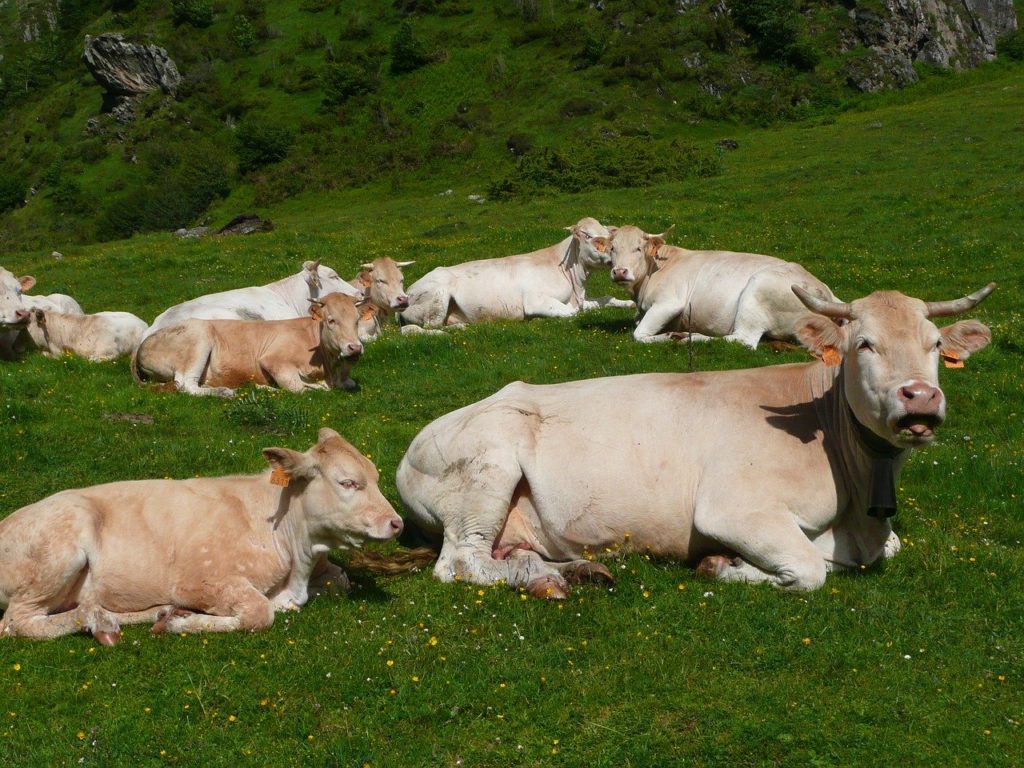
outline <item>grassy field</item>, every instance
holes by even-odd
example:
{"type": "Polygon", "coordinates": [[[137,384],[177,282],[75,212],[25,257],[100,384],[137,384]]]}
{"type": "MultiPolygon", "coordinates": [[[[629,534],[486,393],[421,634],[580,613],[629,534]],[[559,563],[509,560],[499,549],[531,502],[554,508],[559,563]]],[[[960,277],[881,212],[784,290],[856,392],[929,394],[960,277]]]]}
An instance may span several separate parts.
{"type": "MultiPolygon", "coordinates": [[[[954,298],[995,279],[998,291],[972,314],[993,328],[993,343],[962,370],[942,371],[950,414],[936,444],[912,457],[901,480],[900,555],[883,569],[830,576],[824,588],[808,595],[783,594],[762,586],[708,584],[680,564],[634,555],[611,561],[619,582],[610,590],[579,588],[563,603],[536,602],[506,588],[435,584],[428,573],[389,578],[358,575],[351,596],[319,599],[260,634],[151,637],[145,627],[128,628],[121,646],[108,650],[84,635],[45,642],[0,642],[0,758],[7,765],[677,766],[1020,765],[1024,712],[1024,514],[1021,509],[1024,326],[1020,218],[1024,205],[1024,71],[1018,68],[970,75],[900,104],[881,99],[874,108],[825,121],[733,134],[741,148],[725,155],[721,176],[642,190],[602,191],[514,204],[469,203],[483,182],[453,178],[451,196],[426,185],[299,197],[268,211],[276,231],[248,238],[184,241],[162,234],[91,247],[3,255],[3,267],[39,278],[38,292],[71,292],[88,311],[127,309],[147,318],[189,296],[290,275],[305,258],[320,258],[346,275],[377,255],[414,259],[407,283],[439,264],[540,248],[585,214],[658,232],[675,222],[675,244],[766,252],[801,262],[847,300],[879,288],[895,288],[928,299],[954,298]]],[[[359,393],[247,393],[235,401],[195,399],[136,386],[125,361],[103,364],[35,357],[1,365],[0,506],[4,514],[60,489],[127,478],[258,472],[264,445],[308,448],[322,424],[339,430],[379,465],[384,492],[399,507],[392,474],[408,442],[428,421],[517,379],[540,383],[641,371],[733,368],[807,359],[802,352],[749,351],[719,342],[694,348],[636,345],[629,310],[606,310],[578,318],[476,327],[441,338],[387,336],[371,346],[355,371],[359,393]]],[[[247,201],[229,198],[215,214],[235,213],[247,201]]],[[[612,290],[604,275],[594,279],[594,295],[612,290]]]]}

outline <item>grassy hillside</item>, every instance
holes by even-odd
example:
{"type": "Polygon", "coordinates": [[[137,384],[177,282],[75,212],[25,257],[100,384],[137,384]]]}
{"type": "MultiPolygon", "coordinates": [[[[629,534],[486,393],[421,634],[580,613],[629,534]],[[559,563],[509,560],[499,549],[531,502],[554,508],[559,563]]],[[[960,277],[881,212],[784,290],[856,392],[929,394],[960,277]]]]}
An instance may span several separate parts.
{"type": "Polygon", "coordinates": [[[607,2],[515,0],[487,3],[458,0],[333,1],[193,0],[80,0],[58,3],[52,28],[45,14],[53,2],[0,3],[0,149],[0,247],[6,250],[123,238],[137,232],[175,229],[207,219],[209,206],[230,193],[238,207],[268,207],[299,194],[385,183],[390,191],[427,179],[444,188],[473,177],[483,193],[525,198],[554,187],[573,192],[599,186],[634,187],[716,173],[720,164],[712,141],[741,125],[832,114],[860,101],[846,84],[846,66],[865,52],[859,47],[841,51],[840,39],[850,32],[849,1],[735,0],[727,14],[715,3],[607,2]],[[185,78],[176,100],[154,95],[141,100],[129,125],[99,113],[103,94],[80,61],[85,35],[121,31],[131,40],[164,46],[185,78]],[[633,160],[629,177],[617,172],[633,160]]]}
{"type": "MultiPolygon", "coordinates": [[[[87,310],[126,309],[150,319],[168,305],[199,293],[272,280],[296,270],[304,258],[321,258],[347,275],[378,254],[417,261],[405,271],[413,280],[435,265],[517,252],[551,243],[584,214],[659,231],[674,223],[673,243],[758,251],[800,261],[847,300],[884,286],[930,299],[953,298],[995,279],[1001,287],[973,314],[993,329],[993,344],[958,370],[941,372],[950,412],[936,444],[912,456],[902,478],[897,526],[904,549],[888,566],[858,574],[833,574],[818,593],[789,596],[761,586],[707,584],[682,565],[632,555],[611,561],[619,583],[609,591],[579,588],[561,605],[528,600],[507,589],[437,584],[426,574],[389,578],[361,576],[351,596],[320,599],[261,634],[152,638],[143,627],[128,629],[119,648],[103,649],[84,636],[42,643],[5,639],[0,645],[0,749],[7,765],[131,764],[452,766],[885,765],[1017,765],[1020,759],[1024,666],[1022,462],[1021,355],[1024,345],[1019,219],[1024,202],[1021,141],[1024,70],[1013,68],[966,77],[908,101],[877,99],[871,110],[763,130],[736,130],[740,150],[723,155],[720,174],[629,191],[606,189],[477,205],[465,196],[483,191],[483,176],[467,173],[444,181],[412,176],[395,190],[386,179],[353,189],[295,195],[266,208],[277,230],[246,238],[182,241],[166,233],[65,250],[57,261],[47,247],[5,255],[3,266],[38,277],[40,292],[71,292],[87,310]]],[[[261,446],[308,447],[321,425],[336,427],[379,465],[385,494],[398,506],[392,473],[411,438],[430,420],[516,379],[540,383],[641,371],[733,368],[807,359],[801,352],[748,351],[720,342],[694,348],[635,344],[627,310],[608,310],[567,320],[479,326],[441,338],[387,337],[373,344],[355,370],[361,392],[294,395],[253,391],[232,402],[187,398],[134,385],[124,361],[100,365],[35,357],[1,366],[0,464],[7,468],[0,498],[5,513],[63,488],[135,477],[178,477],[258,471],[261,446]]],[[[212,210],[218,220],[254,201],[240,190],[212,210]]],[[[601,275],[592,292],[614,290],[601,275]]]]}

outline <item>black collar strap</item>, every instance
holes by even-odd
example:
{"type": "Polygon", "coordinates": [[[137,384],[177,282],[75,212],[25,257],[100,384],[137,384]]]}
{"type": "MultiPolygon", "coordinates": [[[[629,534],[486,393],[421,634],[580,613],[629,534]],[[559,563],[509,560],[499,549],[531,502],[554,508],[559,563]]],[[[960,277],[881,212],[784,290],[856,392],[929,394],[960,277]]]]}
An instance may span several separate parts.
{"type": "Polygon", "coordinates": [[[895,516],[897,509],[894,460],[904,451],[878,436],[862,424],[850,410],[849,414],[852,422],[855,426],[861,447],[871,458],[870,488],[867,509],[867,514],[873,517],[886,518],[895,516]]]}

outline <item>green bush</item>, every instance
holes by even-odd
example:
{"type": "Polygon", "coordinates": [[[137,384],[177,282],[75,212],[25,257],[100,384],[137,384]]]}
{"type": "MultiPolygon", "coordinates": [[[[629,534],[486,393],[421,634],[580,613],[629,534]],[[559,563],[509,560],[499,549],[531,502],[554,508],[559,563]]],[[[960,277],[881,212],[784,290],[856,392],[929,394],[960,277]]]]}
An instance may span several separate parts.
{"type": "Polygon", "coordinates": [[[390,51],[391,57],[390,69],[393,74],[401,74],[411,72],[428,63],[429,59],[425,46],[415,35],[411,23],[406,19],[400,26],[391,41],[390,51]]]}
{"type": "Polygon", "coordinates": [[[323,103],[328,106],[336,106],[342,104],[350,98],[372,92],[377,87],[374,78],[365,68],[357,64],[346,62],[333,62],[324,66],[321,75],[321,82],[324,92],[323,103]]]}
{"type": "Polygon", "coordinates": [[[738,25],[748,33],[760,56],[767,59],[777,60],[803,70],[813,69],[819,59],[819,55],[806,37],[804,21],[797,8],[795,0],[730,0],[732,15],[738,25]]]}
{"type": "Polygon", "coordinates": [[[212,24],[214,15],[212,2],[208,0],[172,0],[171,7],[173,20],[176,25],[187,24],[197,28],[205,28],[212,24]]]}
{"type": "Polygon", "coordinates": [[[1020,30],[1016,30],[998,41],[996,46],[997,54],[1014,61],[1024,61],[1024,31],[1020,30]]]}
{"type": "Polygon", "coordinates": [[[519,159],[513,172],[492,184],[487,191],[490,198],[499,200],[555,192],[577,193],[598,188],[642,187],[696,176],[703,177],[717,174],[720,169],[719,157],[715,152],[702,149],[692,143],[677,139],[670,141],[651,141],[648,137],[591,135],[572,139],[556,150],[548,149],[525,155],[519,159]]]}
{"type": "Polygon", "coordinates": [[[273,124],[258,117],[247,117],[239,123],[235,133],[235,150],[238,157],[238,168],[240,173],[245,173],[283,159],[287,154],[293,142],[293,133],[287,128],[273,124]]]}
{"type": "Polygon", "coordinates": [[[247,52],[253,50],[259,39],[259,34],[257,28],[247,15],[240,13],[234,17],[230,35],[232,42],[241,50],[247,52]]]}
{"type": "Polygon", "coordinates": [[[27,185],[22,179],[12,173],[6,172],[0,174],[0,214],[8,210],[19,207],[24,204],[27,193],[27,185]]]}

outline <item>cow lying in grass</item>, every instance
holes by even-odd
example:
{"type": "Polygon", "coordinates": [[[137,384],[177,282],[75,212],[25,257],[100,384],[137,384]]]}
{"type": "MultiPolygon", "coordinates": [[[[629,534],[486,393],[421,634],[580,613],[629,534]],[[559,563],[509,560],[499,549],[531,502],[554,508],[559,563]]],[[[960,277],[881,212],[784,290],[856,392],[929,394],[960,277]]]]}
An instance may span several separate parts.
{"type": "Polygon", "coordinates": [[[12,359],[19,353],[23,351],[26,341],[24,332],[30,320],[31,311],[36,308],[51,311],[82,315],[82,309],[72,297],[62,294],[52,294],[44,296],[31,295],[24,293],[36,285],[36,280],[31,274],[17,278],[9,271],[0,266],[0,359],[12,359]]]}
{"type": "Polygon", "coordinates": [[[767,582],[789,590],[814,590],[822,585],[829,568],[856,568],[894,554],[900,545],[887,517],[895,511],[896,478],[911,449],[928,443],[945,417],[945,397],[937,382],[940,357],[956,365],[990,342],[988,327],[967,319],[939,329],[928,319],[967,311],[991,292],[993,284],[961,300],[927,303],[896,292],[878,292],[848,304],[821,300],[795,286],[794,291],[811,311],[796,324],[796,335],[820,361],[743,370],[632,375],[537,386],[516,382],[485,399],[436,419],[415,437],[397,470],[397,488],[415,523],[444,537],[434,576],[440,579],[523,586],[536,596],[565,597],[569,583],[589,578],[611,580],[609,570],[585,556],[618,545],[699,564],[700,574],[728,581],[767,582]]]}
{"type": "Polygon", "coordinates": [[[69,314],[34,308],[25,332],[33,345],[49,356],[59,356],[65,353],[71,353],[98,362],[132,354],[138,346],[148,326],[145,321],[130,313],[111,311],[87,315],[69,314]]]}
{"type": "Polygon", "coordinates": [[[142,342],[133,358],[132,370],[138,381],[173,382],[179,391],[195,395],[233,396],[237,387],[250,382],[266,386],[274,386],[298,392],[308,389],[354,389],[358,386],[349,374],[364,350],[357,333],[359,310],[353,297],[334,292],[310,304],[311,317],[272,321],[215,320],[191,319],[182,324],[162,329],[142,342]]]}
{"type": "Polygon", "coordinates": [[[16,511],[0,523],[0,635],[51,638],[86,630],[105,645],[118,643],[122,624],[153,623],[153,633],[258,630],[272,625],[275,611],[298,608],[307,602],[315,563],[333,547],[354,548],[366,540],[390,540],[402,530],[403,522],[378,488],[379,475],[374,465],[332,429],[323,428],[316,444],[305,453],[277,447],[262,450],[273,471],[251,476],[117,482],[60,492],[16,511]]]}
{"type": "Polygon", "coordinates": [[[409,307],[400,313],[404,332],[416,332],[426,328],[437,328],[500,319],[520,320],[538,317],[569,317],[583,311],[605,306],[632,307],[632,302],[609,297],[593,300],[586,297],[585,282],[591,272],[610,263],[609,239],[613,231],[592,218],[585,218],[568,229],[571,234],[557,244],[526,254],[479,260],[434,269],[409,287],[409,307]]]}
{"type": "Polygon", "coordinates": [[[633,336],[639,342],[654,342],[675,339],[703,342],[719,336],[755,349],[762,336],[771,340],[795,342],[794,323],[807,310],[790,289],[795,284],[821,299],[836,300],[830,289],[800,265],[766,255],[723,251],[694,251],[667,245],[662,235],[650,235],[633,226],[623,226],[615,233],[611,246],[612,280],[629,286],[635,298],[639,320],[633,336]]]}

